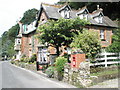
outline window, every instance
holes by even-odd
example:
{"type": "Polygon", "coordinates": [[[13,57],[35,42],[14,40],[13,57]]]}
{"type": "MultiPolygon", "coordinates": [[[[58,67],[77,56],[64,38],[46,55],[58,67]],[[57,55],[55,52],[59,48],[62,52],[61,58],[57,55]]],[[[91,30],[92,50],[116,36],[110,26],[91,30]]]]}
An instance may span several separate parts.
{"type": "Polygon", "coordinates": [[[105,30],[100,30],[100,39],[104,40],[105,38],[105,30]]]}
{"type": "Polygon", "coordinates": [[[33,44],[32,43],[32,40],[30,36],[29,41],[29,45],[33,44]]]}
{"type": "Polygon", "coordinates": [[[99,23],[102,23],[102,16],[100,16],[99,19],[99,23]]]}
{"type": "Polygon", "coordinates": [[[87,14],[83,14],[83,19],[87,20],[87,14]]]}
{"type": "Polygon", "coordinates": [[[45,19],[42,19],[43,22],[45,19]]]}
{"type": "Polygon", "coordinates": [[[20,44],[21,43],[19,39],[18,40],[18,44],[20,44]]]}
{"type": "Polygon", "coordinates": [[[67,7],[64,11],[64,18],[66,18],[66,19],[70,18],[70,13],[68,8],[67,7]]]}

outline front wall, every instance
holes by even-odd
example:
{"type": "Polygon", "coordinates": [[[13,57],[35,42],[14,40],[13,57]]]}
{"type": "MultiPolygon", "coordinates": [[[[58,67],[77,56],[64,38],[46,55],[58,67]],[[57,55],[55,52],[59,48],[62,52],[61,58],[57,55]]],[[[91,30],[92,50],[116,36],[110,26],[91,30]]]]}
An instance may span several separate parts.
{"type": "Polygon", "coordinates": [[[96,32],[98,32],[98,36],[100,40],[100,31],[101,29],[105,30],[105,41],[101,41],[102,48],[103,47],[108,47],[112,42],[112,29],[103,27],[97,27],[91,26],[87,28],[90,28],[88,29],[96,32]]]}
{"type": "Polygon", "coordinates": [[[45,20],[43,21],[47,21],[48,19],[44,11],[42,11],[39,22],[39,26],[41,24],[43,19],[45,20]]]}
{"type": "Polygon", "coordinates": [[[22,40],[22,55],[26,55],[28,58],[29,54],[29,46],[28,42],[29,44],[28,37],[23,35],[22,40]]]}

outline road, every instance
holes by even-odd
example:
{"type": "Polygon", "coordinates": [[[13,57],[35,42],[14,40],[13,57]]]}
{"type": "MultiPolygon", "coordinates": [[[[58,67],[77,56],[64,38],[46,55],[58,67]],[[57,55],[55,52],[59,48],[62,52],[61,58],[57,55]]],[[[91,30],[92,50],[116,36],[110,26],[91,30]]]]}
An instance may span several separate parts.
{"type": "MultiPolygon", "coordinates": [[[[49,79],[49,78],[43,76],[31,71],[20,68],[17,67],[12,65],[8,62],[5,61],[4,63],[3,61],[1,65],[1,61],[0,63],[0,67],[2,66],[2,70],[1,69],[0,71],[2,71],[2,84],[2,88],[76,88],[76,87],[65,83],[49,79]]],[[[1,75],[1,72],[0,73],[1,75]]]]}
{"type": "Polygon", "coordinates": [[[2,89],[2,62],[0,60],[0,90],[2,89]]]}

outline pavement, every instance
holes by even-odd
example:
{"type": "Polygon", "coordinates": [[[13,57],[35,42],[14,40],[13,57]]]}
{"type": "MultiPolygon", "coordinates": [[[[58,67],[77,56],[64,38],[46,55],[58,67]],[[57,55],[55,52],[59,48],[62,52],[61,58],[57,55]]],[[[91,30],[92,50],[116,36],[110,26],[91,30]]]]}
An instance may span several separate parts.
{"type": "MultiPolygon", "coordinates": [[[[76,88],[75,86],[67,84],[67,83],[57,81],[53,80],[50,79],[44,76],[31,71],[26,69],[22,68],[12,65],[8,62],[4,61],[2,64],[2,88],[76,88]]],[[[1,63],[0,65],[1,67],[1,63]]]]}

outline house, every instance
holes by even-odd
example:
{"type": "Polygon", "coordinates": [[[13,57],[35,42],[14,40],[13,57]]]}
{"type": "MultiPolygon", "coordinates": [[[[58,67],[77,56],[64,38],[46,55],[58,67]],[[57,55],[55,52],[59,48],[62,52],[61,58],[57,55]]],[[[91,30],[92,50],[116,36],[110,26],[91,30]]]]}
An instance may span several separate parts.
{"type": "MultiPolygon", "coordinates": [[[[101,44],[104,51],[104,48],[108,47],[112,42],[112,30],[118,27],[111,19],[103,14],[103,9],[98,7],[100,6],[98,4],[97,6],[97,10],[96,10],[91,13],[88,10],[86,6],[82,8],[81,8],[78,10],[72,10],[70,6],[68,5],[53,5],[42,3],[40,7],[40,9],[38,15],[37,21],[35,26],[38,27],[43,24],[49,20],[58,20],[59,18],[72,19],[79,17],[81,18],[79,19],[84,19],[89,21],[91,23],[90,25],[86,25],[84,28],[89,30],[92,31],[98,32],[99,36],[100,40],[101,38],[101,44]]],[[[38,55],[39,56],[40,56],[39,52],[38,55]]]]}
{"type": "MultiPolygon", "coordinates": [[[[21,47],[16,49],[17,55],[16,55],[19,59],[19,55],[21,55],[23,54],[29,57],[31,57],[32,53],[37,53],[37,57],[38,57],[37,61],[40,62],[47,62],[48,58],[47,59],[48,53],[48,46],[46,42],[46,45],[39,44],[38,39],[35,38],[37,28],[41,25],[48,21],[49,19],[52,20],[58,20],[59,18],[72,19],[77,18],[75,17],[80,17],[80,19],[84,19],[89,21],[92,24],[84,26],[86,29],[91,30],[99,33],[99,37],[101,40],[102,49],[103,48],[108,47],[112,42],[112,31],[113,29],[118,27],[111,19],[103,14],[103,10],[97,6],[97,10],[96,10],[91,13],[88,10],[86,6],[78,10],[72,10],[70,6],[68,5],[54,5],[46,4],[42,3],[40,7],[39,13],[38,13],[36,22],[34,22],[35,26],[36,27],[28,28],[32,26],[28,25],[22,25],[22,30],[21,29],[18,36],[17,36],[15,47],[19,47],[19,44],[21,44],[21,47]],[[22,36],[21,37],[21,33],[22,31],[22,36]],[[20,43],[18,42],[17,41],[20,41],[20,43]]],[[[56,55],[56,51],[54,47],[51,47],[52,49],[50,53],[52,55],[56,55]]],[[[51,58],[54,58],[54,56],[51,56],[51,58]]]]}
{"type": "Polygon", "coordinates": [[[112,37],[112,31],[113,29],[118,27],[109,17],[105,16],[104,17],[103,11],[104,10],[98,7],[100,6],[97,6],[97,10],[96,10],[91,13],[88,10],[86,6],[78,10],[75,10],[77,11],[71,9],[69,5],[67,5],[61,6],[57,5],[41,4],[40,10],[39,12],[37,21],[36,26],[37,27],[48,20],[49,19],[51,19],[56,20],[60,18],[71,19],[78,17],[80,17],[80,19],[84,19],[89,21],[92,24],[90,25],[85,26],[86,29],[91,30],[92,30],[99,33],[99,38],[101,39],[101,43],[103,48],[109,46],[111,44],[112,40],[111,35],[112,37]]]}
{"type": "Polygon", "coordinates": [[[36,27],[34,27],[35,25],[34,26],[35,22],[36,21],[33,22],[29,25],[24,25],[20,22],[19,21],[19,26],[20,28],[19,33],[16,38],[15,41],[14,49],[16,52],[16,59],[19,60],[21,60],[19,59],[23,56],[29,57],[30,58],[31,57],[33,53],[37,53],[37,46],[36,46],[38,43],[37,38],[36,40],[34,35],[36,31],[36,27]]]}

